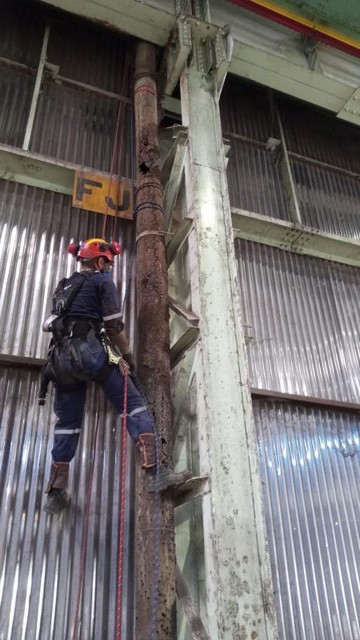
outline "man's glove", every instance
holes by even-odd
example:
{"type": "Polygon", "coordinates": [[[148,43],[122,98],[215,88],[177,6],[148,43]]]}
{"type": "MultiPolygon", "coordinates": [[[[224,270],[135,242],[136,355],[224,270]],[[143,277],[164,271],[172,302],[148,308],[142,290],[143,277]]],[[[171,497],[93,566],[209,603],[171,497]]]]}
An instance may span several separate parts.
{"type": "Polygon", "coordinates": [[[130,351],[122,356],[126,363],[128,364],[130,369],[130,373],[135,373],[136,369],[136,363],[133,355],[130,351]]]}

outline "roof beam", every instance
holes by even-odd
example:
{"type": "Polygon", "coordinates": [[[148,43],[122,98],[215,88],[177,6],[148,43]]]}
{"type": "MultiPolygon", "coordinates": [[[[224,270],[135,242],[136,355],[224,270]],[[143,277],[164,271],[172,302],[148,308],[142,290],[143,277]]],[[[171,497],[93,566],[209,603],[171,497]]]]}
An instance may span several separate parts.
{"type": "MultiPolygon", "coordinates": [[[[102,26],[112,28],[160,46],[165,46],[176,19],[173,11],[156,8],[145,2],[135,0],[91,0],[49,0],[41,0],[42,2],[52,5],[68,12],[91,20],[102,26]]],[[[168,4],[164,1],[164,7],[168,4]]]]}
{"type": "MultiPolygon", "coordinates": [[[[256,82],[331,111],[339,116],[356,124],[360,124],[360,115],[355,107],[354,92],[357,99],[357,90],[360,84],[360,73],[357,59],[329,47],[318,43],[316,48],[317,62],[315,68],[309,60],[303,36],[227,2],[219,2],[212,0],[210,4],[211,21],[213,25],[222,27],[230,23],[234,42],[233,51],[229,72],[256,82]],[[338,73],[341,67],[346,69],[346,73],[338,73]]],[[[167,44],[177,19],[171,2],[155,3],[133,0],[82,0],[75,3],[71,0],[39,0],[64,10],[163,47],[167,44]]]]}

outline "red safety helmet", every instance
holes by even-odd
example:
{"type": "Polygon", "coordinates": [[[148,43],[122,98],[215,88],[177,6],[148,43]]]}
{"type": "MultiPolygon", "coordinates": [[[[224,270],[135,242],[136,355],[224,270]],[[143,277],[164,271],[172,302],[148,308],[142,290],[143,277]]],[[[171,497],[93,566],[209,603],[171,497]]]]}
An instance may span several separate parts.
{"type": "Polygon", "coordinates": [[[75,242],[69,245],[68,252],[75,257],[79,261],[90,261],[102,257],[113,263],[115,255],[119,255],[121,252],[121,247],[118,243],[114,241],[110,243],[106,242],[104,239],[98,238],[92,238],[80,243],[75,242]]]}

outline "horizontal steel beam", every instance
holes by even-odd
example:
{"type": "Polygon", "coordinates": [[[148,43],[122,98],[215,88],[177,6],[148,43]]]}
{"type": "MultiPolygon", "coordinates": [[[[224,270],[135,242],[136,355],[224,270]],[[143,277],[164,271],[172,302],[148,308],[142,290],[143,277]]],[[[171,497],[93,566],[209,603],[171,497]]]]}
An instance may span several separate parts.
{"type": "MultiPolygon", "coordinates": [[[[72,195],[73,191],[76,172],[88,173],[101,176],[105,184],[110,175],[90,168],[52,158],[36,153],[2,144],[0,144],[0,179],[6,180],[67,195],[72,195]]],[[[129,189],[132,184],[131,179],[122,179],[129,189]]],[[[102,211],[102,209],[92,208],[89,204],[86,208],[97,211],[102,211]]],[[[75,200],[74,206],[81,206],[75,200]]]]}
{"type": "Polygon", "coordinates": [[[0,366],[7,366],[23,368],[32,368],[39,369],[46,363],[46,359],[34,358],[30,357],[18,356],[7,354],[0,354],[0,366]]]}
{"type": "Polygon", "coordinates": [[[269,400],[281,401],[296,404],[301,404],[313,406],[315,405],[326,408],[332,408],[345,411],[349,411],[359,413],[360,411],[360,404],[324,398],[285,393],[266,389],[250,388],[252,399],[261,399],[263,398],[269,400]]]}
{"type": "Polygon", "coordinates": [[[232,220],[234,236],[240,238],[273,246],[295,253],[303,254],[354,266],[360,267],[360,242],[336,235],[330,234],[320,230],[265,216],[253,212],[232,208],[232,220]]]}
{"type": "Polygon", "coordinates": [[[72,194],[75,170],[79,169],[79,166],[46,157],[42,155],[8,146],[0,143],[0,179],[3,179],[68,195],[72,194]]]}

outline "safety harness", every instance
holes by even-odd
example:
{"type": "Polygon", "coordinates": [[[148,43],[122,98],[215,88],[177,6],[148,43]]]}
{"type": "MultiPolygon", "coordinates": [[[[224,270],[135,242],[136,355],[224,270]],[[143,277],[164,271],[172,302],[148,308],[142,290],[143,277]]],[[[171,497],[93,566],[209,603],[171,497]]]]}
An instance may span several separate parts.
{"type": "Polygon", "coordinates": [[[69,278],[63,278],[58,284],[53,294],[52,309],[52,315],[44,322],[43,329],[52,332],[52,337],[48,350],[47,363],[42,367],[39,395],[39,404],[44,405],[48,385],[51,380],[60,386],[72,385],[84,381],[94,380],[101,382],[105,379],[110,371],[112,363],[107,359],[98,372],[91,374],[83,366],[80,348],[81,342],[85,337],[90,345],[94,340],[100,340],[105,350],[106,333],[100,322],[84,319],[73,319],[68,317],[67,313],[73,300],[84,284],[94,274],[90,273],[79,273],[77,278],[69,282],[69,278]]]}

